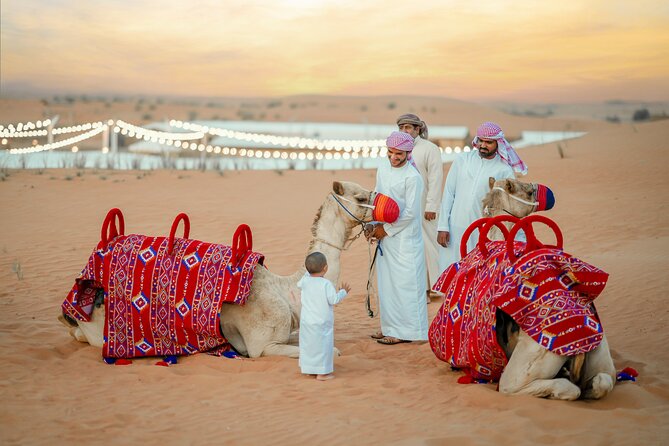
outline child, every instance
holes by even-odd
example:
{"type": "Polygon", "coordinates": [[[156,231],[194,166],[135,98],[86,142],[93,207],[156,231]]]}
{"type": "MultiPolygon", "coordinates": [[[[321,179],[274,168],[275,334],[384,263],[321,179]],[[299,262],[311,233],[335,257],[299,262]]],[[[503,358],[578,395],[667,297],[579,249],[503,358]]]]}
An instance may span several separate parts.
{"type": "Polygon", "coordinates": [[[327,260],[324,254],[317,251],[306,256],[305,265],[307,271],[297,285],[301,290],[301,316],[299,338],[299,347],[300,351],[299,362],[302,374],[316,375],[316,379],[321,381],[333,379],[334,321],[334,315],[333,306],[343,300],[351,287],[347,284],[342,282],[342,289],[337,292],[331,282],[323,277],[328,270],[327,260]]]}

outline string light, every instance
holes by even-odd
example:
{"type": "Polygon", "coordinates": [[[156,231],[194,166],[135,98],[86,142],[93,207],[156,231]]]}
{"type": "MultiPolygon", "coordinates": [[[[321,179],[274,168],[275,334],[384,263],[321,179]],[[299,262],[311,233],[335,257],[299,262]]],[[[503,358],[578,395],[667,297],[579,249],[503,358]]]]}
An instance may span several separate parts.
{"type": "Polygon", "coordinates": [[[0,131],[0,137],[7,138],[23,138],[39,136],[46,136],[49,132],[46,130],[40,130],[18,131],[13,131],[7,129],[0,131]]]}
{"type": "Polygon", "coordinates": [[[38,129],[43,127],[47,127],[51,124],[51,120],[48,119],[43,121],[30,122],[13,124],[8,124],[7,127],[0,125],[0,131],[8,131],[11,133],[31,130],[38,129]]]}
{"type": "MultiPolygon", "coordinates": [[[[176,120],[169,120],[170,126],[187,132],[169,132],[146,129],[121,120],[108,119],[105,123],[95,122],[53,129],[52,134],[57,135],[78,132],[85,132],[75,137],[54,143],[29,147],[8,150],[11,154],[28,153],[52,150],[79,142],[92,137],[113,126],[113,131],[117,134],[186,150],[252,158],[304,160],[376,158],[386,156],[385,140],[380,139],[368,140],[352,140],[336,139],[322,140],[292,136],[279,136],[267,134],[236,131],[176,120]],[[207,135],[218,136],[231,139],[266,145],[270,144],[277,147],[261,149],[252,149],[206,145],[201,142],[207,135]]],[[[9,138],[45,136],[49,132],[44,128],[50,125],[51,120],[11,124],[6,127],[0,125],[1,144],[6,145],[9,138]]],[[[450,154],[470,151],[469,146],[463,148],[439,147],[442,153],[450,154]]],[[[104,147],[101,152],[108,153],[110,148],[104,147]]]]}
{"type": "Polygon", "coordinates": [[[88,123],[80,125],[65,127],[61,127],[53,129],[52,133],[55,135],[62,134],[78,132],[90,130],[92,128],[102,125],[102,122],[97,122],[93,123],[88,123]]]}
{"type": "Polygon", "coordinates": [[[161,138],[166,140],[183,141],[198,140],[204,138],[204,132],[182,133],[175,133],[158,131],[145,129],[145,128],[136,126],[121,120],[116,120],[116,126],[122,130],[124,129],[128,132],[128,136],[135,137],[142,140],[146,135],[152,142],[156,142],[161,138]]]}
{"type": "Polygon", "coordinates": [[[305,138],[293,136],[279,136],[267,134],[243,132],[221,128],[211,127],[193,123],[176,120],[169,120],[169,126],[186,130],[195,131],[237,140],[263,144],[271,144],[279,147],[295,149],[307,149],[330,150],[352,152],[360,152],[366,148],[371,148],[385,146],[385,140],[380,139],[368,140],[319,140],[311,138],[305,138]]]}
{"type": "Polygon", "coordinates": [[[38,145],[31,147],[17,148],[9,149],[9,154],[19,154],[32,153],[53,150],[62,147],[76,144],[99,134],[104,130],[105,126],[101,125],[81,134],[61,141],[43,145],[38,145]]]}

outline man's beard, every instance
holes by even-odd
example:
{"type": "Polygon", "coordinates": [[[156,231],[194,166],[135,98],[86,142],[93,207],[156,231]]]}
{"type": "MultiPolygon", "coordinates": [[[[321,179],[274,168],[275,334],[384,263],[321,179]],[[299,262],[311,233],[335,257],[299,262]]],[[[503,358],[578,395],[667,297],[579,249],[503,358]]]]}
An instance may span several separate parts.
{"type": "Polygon", "coordinates": [[[489,159],[493,158],[496,154],[497,152],[497,148],[493,149],[486,149],[478,148],[478,153],[481,158],[489,159]]]}

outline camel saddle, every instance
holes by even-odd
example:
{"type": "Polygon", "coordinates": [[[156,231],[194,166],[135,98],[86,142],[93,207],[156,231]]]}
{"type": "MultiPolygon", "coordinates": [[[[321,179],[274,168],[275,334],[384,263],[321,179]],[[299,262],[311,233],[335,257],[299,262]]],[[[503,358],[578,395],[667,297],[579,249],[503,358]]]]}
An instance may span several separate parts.
{"type": "Polygon", "coordinates": [[[543,216],[532,215],[522,219],[506,216],[479,219],[468,228],[462,239],[462,260],[447,267],[433,287],[445,294],[445,301],[430,326],[429,339],[432,350],[438,358],[463,371],[475,380],[498,381],[507,363],[506,355],[498,343],[496,333],[496,313],[499,309],[507,314],[531,337],[543,347],[559,355],[571,356],[591,351],[601,343],[603,332],[593,301],[603,290],[608,279],[607,273],[563,251],[562,233],[553,221],[543,216]],[[553,230],[557,240],[557,245],[545,245],[538,241],[532,228],[532,222],[546,223],[553,230]],[[468,253],[464,252],[470,235],[476,229],[480,229],[478,245],[468,253]],[[505,237],[504,241],[490,241],[486,235],[493,226],[497,226],[505,237]],[[516,241],[515,236],[521,229],[525,232],[528,242],[516,241]],[[510,232],[502,221],[515,222],[510,232]]]}
{"type": "Polygon", "coordinates": [[[124,216],[118,208],[109,210],[102,227],[101,239],[62,305],[63,314],[86,323],[90,320],[94,307],[104,304],[105,310],[104,341],[102,352],[104,358],[129,358],[147,356],[187,355],[199,352],[206,352],[219,355],[230,348],[220,329],[220,309],[223,302],[244,305],[249,295],[255,266],[264,262],[264,255],[252,251],[252,236],[250,228],[244,223],[237,228],[230,246],[189,239],[190,224],[188,216],[182,213],[175,218],[169,237],[156,237],[134,234],[124,235],[124,216]],[[180,221],[184,223],[184,237],[174,237],[180,221]]]}

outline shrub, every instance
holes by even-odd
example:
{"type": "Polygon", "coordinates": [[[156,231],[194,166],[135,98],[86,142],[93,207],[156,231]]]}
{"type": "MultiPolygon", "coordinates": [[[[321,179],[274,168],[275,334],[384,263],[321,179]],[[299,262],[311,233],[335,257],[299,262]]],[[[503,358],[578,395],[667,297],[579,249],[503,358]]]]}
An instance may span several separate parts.
{"type": "Polygon", "coordinates": [[[640,109],[635,111],[632,117],[633,121],[644,121],[650,119],[650,113],[647,109],[643,108],[645,109],[640,109]]]}

